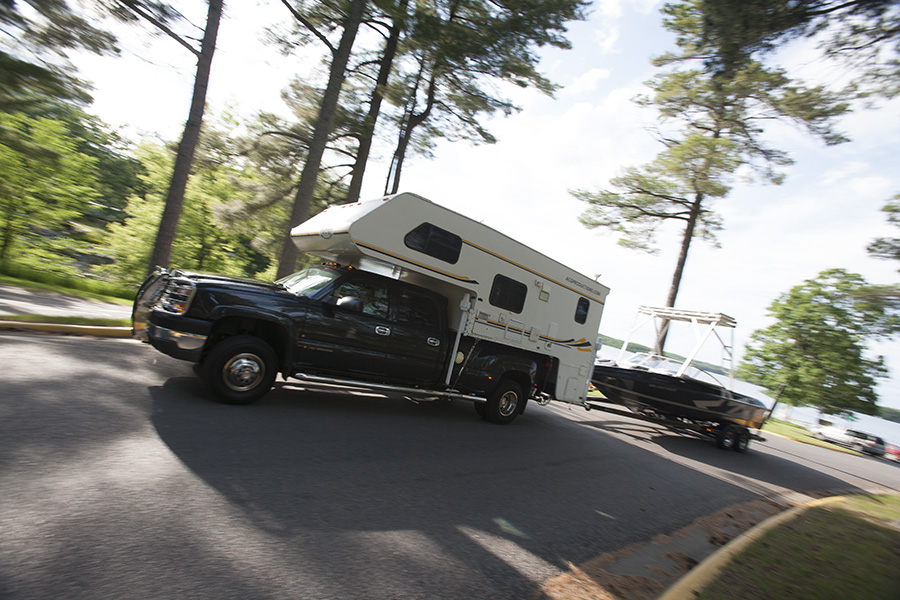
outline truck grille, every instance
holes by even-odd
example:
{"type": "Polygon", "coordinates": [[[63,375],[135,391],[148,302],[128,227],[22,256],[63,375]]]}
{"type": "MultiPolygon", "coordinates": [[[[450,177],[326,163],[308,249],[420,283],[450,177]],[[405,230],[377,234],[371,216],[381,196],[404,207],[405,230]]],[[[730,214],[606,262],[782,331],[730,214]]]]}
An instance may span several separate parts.
{"type": "Polygon", "coordinates": [[[179,279],[173,279],[168,282],[165,290],[157,302],[154,308],[172,314],[183,314],[188,308],[195,292],[195,286],[191,281],[179,279]]]}

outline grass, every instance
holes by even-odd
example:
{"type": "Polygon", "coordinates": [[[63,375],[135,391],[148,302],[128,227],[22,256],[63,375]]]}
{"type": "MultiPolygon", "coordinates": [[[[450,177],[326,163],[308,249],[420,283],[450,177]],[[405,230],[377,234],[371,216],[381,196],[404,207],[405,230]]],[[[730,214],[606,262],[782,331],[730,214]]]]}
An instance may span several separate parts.
{"type": "MultiPolygon", "coordinates": [[[[47,291],[59,293],[74,297],[91,300],[95,300],[122,305],[129,306],[133,304],[133,300],[101,293],[103,288],[97,288],[101,291],[94,291],[83,289],[79,289],[69,286],[64,283],[56,283],[38,282],[0,274],[0,282],[9,285],[43,291],[47,291]]],[[[136,290],[132,290],[133,295],[136,290]]]]}
{"type": "Polygon", "coordinates": [[[7,321],[13,321],[31,323],[48,323],[74,325],[101,326],[102,327],[131,327],[131,319],[95,318],[76,317],[66,316],[28,315],[1,315],[0,320],[7,321]]]}
{"type": "Polygon", "coordinates": [[[809,430],[799,425],[773,418],[770,418],[763,427],[763,431],[769,432],[783,437],[833,450],[839,451],[851,454],[858,455],[858,452],[827,442],[819,440],[813,437],[809,430]]]}
{"type": "Polygon", "coordinates": [[[794,519],[775,528],[734,558],[714,582],[697,597],[701,600],[779,600],[786,599],[825,600],[897,600],[900,581],[900,495],[888,496],[855,496],[826,505],[810,508],[794,519]]]}
{"type": "Polygon", "coordinates": [[[134,285],[122,285],[74,275],[67,275],[49,272],[5,261],[0,263],[0,282],[38,289],[54,291],[71,295],[85,294],[85,298],[121,302],[133,300],[138,286],[134,285]]]}

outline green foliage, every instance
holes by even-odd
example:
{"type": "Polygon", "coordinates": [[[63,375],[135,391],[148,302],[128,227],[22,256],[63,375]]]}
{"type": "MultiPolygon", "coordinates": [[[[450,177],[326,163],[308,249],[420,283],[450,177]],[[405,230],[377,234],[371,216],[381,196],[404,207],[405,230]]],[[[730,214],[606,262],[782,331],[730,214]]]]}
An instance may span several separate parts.
{"type": "Polygon", "coordinates": [[[736,169],[733,143],[726,139],[691,135],[681,143],[660,153],[654,161],[644,166],[626,168],[623,174],[609,181],[613,189],[594,192],[579,190],[571,192],[575,197],[587,203],[589,207],[579,220],[588,228],[602,227],[619,234],[619,244],[629,248],[655,253],[655,234],[662,221],[680,221],[686,224],[693,223],[694,235],[715,243],[715,233],[721,229],[721,221],[716,213],[697,202],[698,197],[704,201],[725,196],[730,188],[719,181],[722,177],[736,169]]]}
{"type": "Polygon", "coordinates": [[[0,261],[9,258],[14,251],[21,257],[39,254],[55,245],[64,247],[75,243],[64,238],[72,222],[83,215],[88,203],[99,196],[96,186],[96,159],[79,152],[75,141],[68,136],[64,122],[42,118],[32,118],[19,112],[16,114],[0,114],[0,125],[16,133],[17,137],[36,147],[47,149],[42,153],[24,152],[0,143],[0,170],[4,175],[0,185],[0,261]]]}
{"type": "MultiPolygon", "coordinates": [[[[90,99],[83,82],[76,79],[64,65],[60,65],[58,58],[66,56],[66,52],[73,49],[82,49],[99,54],[117,52],[114,36],[93,26],[89,20],[73,11],[67,3],[56,0],[27,0],[17,1],[0,2],[0,23],[3,27],[4,36],[9,36],[15,43],[0,50],[0,112],[18,112],[51,98],[84,103],[90,99]],[[22,5],[29,5],[27,10],[21,10],[22,5]]],[[[13,133],[0,125],[0,143],[11,144],[8,134],[13,133]]]]}
{"type": "MultiPolygon", "coordinates": [[[[665,147],[650,164],[629,168],[599,191],[575,190],[570,193],[589,206],[579,219],[588,228],[605,228],[616,234],[621,246],[655,253],[655,234],[662,225],[674,222],[683,226],[681,245],[666,304],[674,307],[689,250],[695,236],[716,244],[716,234],[722,227],[721,219],[711,206],[714,201],[727,196],[739,170],[749,166],[763,182],[781,184],[784,174],[778,169],[793,163],[786,152],[770,147],[764,139],[765,125],[777,119],[797,124],[832,145],[846,139],[832,128],[833,119],[847,111],[849,105],[820,87],[807,88],[792,81],[781,71],[764,68],[760,63],[749,61],[726,73],[713,72],[704,62],[717,50],[703,35],[702,0],[693,0],[664,6],[664,26],[676,34],[678,50],[656,58],[653,63],[668,69],[647,83],[652,93],[636,99],[639,104],[656,108],[660,114],[658,137],[665,147]]],[[[656,343],[660,350],[666,341],[664,332],[656,343]]]]}
{"type": "Polygon", "coordinates": [[[822,272],[819,276],[793,288],[770,305],[769,314],[776,321],[767,328],[754,332],[739,371],[741,375],[775,393],[784,385],[782,401],[795,406],[811,405],[828,414],[847,414],[854,411],[869,414],[876,413],[876,380],[888,374],[882,357],[867,358],[865,345],[868,340],[891,336],[898,331],[898,317],[883,304],[857,294],[866,284],[861,276],[837,269],[822,272]]]}
{"type": "MultiPolygon", "coordinates": [[[[885,237],[874,240],[867,248],[868,252],[875,257],[888,260],[900,260],[900,238],[892,237],[885,237]]],[[[889,223],[895,226],[900,226],[900,194],[896,194],[881,210],[886,213],[889,223]]]]}
{"type": "Polygon", "coordinates": [[[900,92],[900,11],[895,0],[860,0],[849,2],[841,0],[701,0],[703,41],[715,49],[706,59],[711,69],[724,74],[732,73],[757,56],[770,53],[789,41],[802,37],[815,37],[824,55],[845,63],[855,74],[854,87],[865,93],[894,97],[900,92]]]}
{"type": "MultiPolygon", "coordinates": [[[[172,251],[171,266],[182,269],[214,272],[238,276],[254,276],[269,267],[269,261],[251,248],[252,243],[242,224],[230,223],[222,217],[230,204],[245,204],[251,199],[249,175],[219,160],[222,156],[216,154],[214,146],[203,145],[195,165],[195,173],[187,187],[184,206],[172,251]]],[[[103,248],[112,261],[93,270],[99,275],[115,280],[137,284],[143,279],[156,234],[172,166],[172,154],[163,147],[145,144],[140,147],[138,156],[145,172],[143,183],[148,192],[144,197],[132,196],[125,210],[128,216],[122,223],[113,223],[107,228],[103,248]]]]}
{"type": "Polygon", "coordinates": [[[883,419],[895,422],[900,423],[900,410],[882,406],[879,406],[877,416],[883,419]]]}
{"type": "Polygon", "coordinates": [[[830,127],[833,120],[849,108],[839,97],[819,87],[807,88],[792,82],[782,71],[765,69],[760,63],[749,62],[726,77],[702,69],[690,68],[690,63],[699,61],[713,50],[702,37],[703,14],[698,1],[666,5],[666,27],[676,33],[679,52],[666,54],[656,59],[655,64],[670,68],[647,83],[653,94],[636,98],[637,103],[659,109],[661,125],[675,130],[659,134],[666,147],[649,165],[630,168],[610,182],[610,188],[595,192],[576,190],[572,195],[590,205],[580,219],[588,228],[603,227],[619,234],[619,244],[636,249],[654,251],[654,234],[661,223],[672,220],[685,222],[690,234],[715,243],[715,233],[721,229],[721,220],[709,206],[711,200],[727,196],[736,172],[743,166],[751,166],[762,180],[779,185],[784,178],[777,168],[793,163],[785,152],[769,147],[763,139],[765,123],[780,119],[799,124],[829,143],[838,143],[846,139],[830,127]]]}
{"type": "Polygon", "coordinates": [[[49,291],[63,293],[81,298],[110,302],[120,299],[131,301],[135,298],[136,288],[132,285],[124,285],[94,280],[78,275],[62,275],[37,269],[31,266],[9,262],[0,262],[0,281],[16,286],[34,288],[49,291]]]}
{"type": "Polygon", "coordinates": [[[413,13],[408,15],[407,34],[401,45],[402,57],[397,75],[385,92],[388,101],[400,108],[394,119],[400,132],[389,188],[398,189],[401,166],[408,151],[412,150],[428,156],[437,139],[466,140],[476,143],[494,143],[496,139],[481,122],[483,115],[510,114],[520,109],[516,105],[496,93],[496,84],[506,82],[521,87],[532,87],[551,95],[557,87],[539,72],[536,49],[545,46],[570,48],[565,35],[568,21],[583,19],[587,3],[583,0],[510,0],[500,3],[477,0],[432,0],[414,3],[413,13]]]}

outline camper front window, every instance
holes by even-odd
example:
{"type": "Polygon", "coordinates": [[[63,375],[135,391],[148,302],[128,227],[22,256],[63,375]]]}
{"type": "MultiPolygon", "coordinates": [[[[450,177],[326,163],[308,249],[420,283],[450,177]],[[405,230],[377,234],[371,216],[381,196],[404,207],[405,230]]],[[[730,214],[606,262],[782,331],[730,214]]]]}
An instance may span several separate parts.
{"type": "Polygon", "coordinates": [[[404,242],[407,247],[454,265],[458,260],[462,246],[462,240],[460,236],[429,223],[423,223],[405,235],[404,242]]]}

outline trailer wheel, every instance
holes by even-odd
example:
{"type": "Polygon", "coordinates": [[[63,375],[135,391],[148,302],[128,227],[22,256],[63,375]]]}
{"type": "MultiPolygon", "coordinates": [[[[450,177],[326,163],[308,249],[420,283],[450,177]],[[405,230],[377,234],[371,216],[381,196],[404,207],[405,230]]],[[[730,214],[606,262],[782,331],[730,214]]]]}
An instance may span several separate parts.
{"type": "Polygon", "coordinates": [[[521,386],[513,380],[508,379],[504,379],[489,397],[485,405],[485,418],[489,421],[496,424],[507,424],[512,422],[518,414],[524,398],[521,386]]]}
{"type": "Polygon", "coordinates": [[[246,335],[238,335],[224,340],[215,346],[201,364],[203,379],[210,390],[219,401],[228,404],[249,404],[263,396],[273,385],[277,372],[277,358],[275,353],[267,343],[257,337],[246,335]]]}
{"type": "Polygon", "coordinates": [[[737,452],[742,453],[746,452],[748,449],[750,444],[751,438],[750,432],[746,429],[742,428],[738,433],[733,449],[737,452]]]}
{"type": "Polygon", "coordinates": [[[720,429],[716,437],[716,441],[719,448],[727,450],[734,447],[738,438],[738,433],[735,427],[731,425],[727,425],[720,429]]]}

